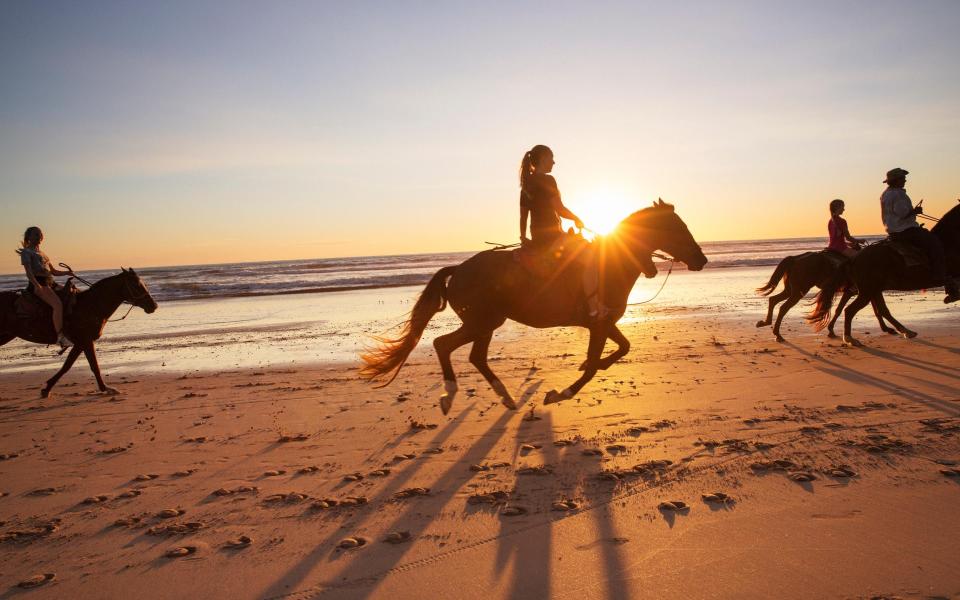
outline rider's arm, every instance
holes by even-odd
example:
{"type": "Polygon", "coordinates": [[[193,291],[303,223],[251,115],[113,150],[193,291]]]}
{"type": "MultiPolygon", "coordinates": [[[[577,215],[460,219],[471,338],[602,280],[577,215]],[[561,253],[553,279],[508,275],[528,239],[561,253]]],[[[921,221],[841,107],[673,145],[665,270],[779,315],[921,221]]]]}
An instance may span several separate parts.
{"type": "Polygon", "coordinates": [[[846,222],[847,221],[843,221],[842,228],[842,236],[845,240],[858,245],[860,241],[852,236],[849,232],[848,226],[846,222]]]}
{"type": "Polygon", "coordinates": [[[69,271],[61,271],[54,268],[53,268],[51,264],[50,269],[51,273],[55,276],[63,276],[73,274],[69,271]]]}
{"type": "Polygon", "coordinates": [[[583,228],[584,225],[581,219],[566,207],[562,202],[559,190],[555,180],[552,176],[546,175],[544,176],[551,186],[551,200],[555,211],[563,218],[574,221],[578,228],[583,228]]]}
{"type": "Polygon", "coordinates": [[[892,205],[892,211],[897,217],[904,218],[914,213],[914,208],[910,199],[906,193],[899,193],[894,199],[892,205]]]}

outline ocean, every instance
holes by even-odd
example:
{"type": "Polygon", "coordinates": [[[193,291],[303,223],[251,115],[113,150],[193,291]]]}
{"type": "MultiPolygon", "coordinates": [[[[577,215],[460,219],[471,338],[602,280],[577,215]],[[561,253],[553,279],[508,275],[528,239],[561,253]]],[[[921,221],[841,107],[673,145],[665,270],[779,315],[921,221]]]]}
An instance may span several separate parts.
{"type": "MultiPolygon", "coordinates": [[[[425,284],[437,269],[463,261],[476,252],[338,258],[142,268],[137,270],[158,302],[220,298],[351,291],[419,285],[425,284]]],[[[770,240],[710,242],[701,245],[709,260],[708,269],[767,266],[776,265],[784,256],[825,248],[827,238],[798,238],[770,240]]],[[[24,287],[24,274],[0,275],[0,290],[15,289],[24,287]]],[[[93,282],[116,271],[80,271],[81,276],[93,282]]]]}

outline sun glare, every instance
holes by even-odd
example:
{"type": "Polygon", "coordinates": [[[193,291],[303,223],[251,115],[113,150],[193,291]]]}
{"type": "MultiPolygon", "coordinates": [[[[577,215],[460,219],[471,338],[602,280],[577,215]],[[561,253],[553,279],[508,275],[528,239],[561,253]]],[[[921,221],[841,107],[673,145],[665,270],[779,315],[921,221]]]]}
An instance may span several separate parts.
{"type": "Polygon", "coordinates": [[[606,235],[613,231],[618,224],[631,213],[639,208],[639,199],[631,198],[625,193],[609,190],[597,190],[583,194],[573,209],[584,222],[587,228],[600,235],[606,235]]]}

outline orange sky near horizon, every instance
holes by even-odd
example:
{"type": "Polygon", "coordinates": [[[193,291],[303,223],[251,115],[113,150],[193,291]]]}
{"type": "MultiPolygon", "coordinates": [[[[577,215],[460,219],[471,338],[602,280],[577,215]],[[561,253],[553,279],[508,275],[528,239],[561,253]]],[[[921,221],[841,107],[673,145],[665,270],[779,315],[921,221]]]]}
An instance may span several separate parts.
{"type": "Polygon", "coordinates": [[[542,142],[556,151],[555,174],[566,204],[596,230],[660,197],[671,203],[701,241],[825,236],[829,200],[843,197],[854,236],[881,233],[878,202],[886,169],[908,168],[908,191],[932,216],[944,213],[960,196],[960,78],[956,78],[960,3],[931,1],[920,9],[892,2],[792,5],[763,2],[659,4],[612,2],[601,7],[559,4],[546,11],[536,4],[480,5],[453,2],[428,9],[397,5],[330,6],[298,1],[276,6],[244,5],[14,4],[0,23],[0,228],[0,273],[20,271],[15,249],[26,225],[42,226],[50,258],[86,269],[480,250],[486,241],[513,243],[520,233],[516,168],[525,149],[542,142]]]}

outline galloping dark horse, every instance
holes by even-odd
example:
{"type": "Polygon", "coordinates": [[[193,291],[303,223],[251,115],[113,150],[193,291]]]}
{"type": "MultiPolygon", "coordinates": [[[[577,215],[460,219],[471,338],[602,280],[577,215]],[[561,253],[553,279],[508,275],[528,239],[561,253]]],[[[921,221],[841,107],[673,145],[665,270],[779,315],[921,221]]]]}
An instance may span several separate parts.
{"type": "MultiPolygon", "coordinates": [[[[917,335],[893,318],[883,301],[882,292],[886,290],[912,291],[943,286],[943,282],[932,281],[928,266],[908,267],[898,251],[886,242],[865,247],[847,266],[847,277],[822,289],[816,298],[816,306],[807,319],[819,329],[823,327],[830,313],[833,298],[839,290],[854,288],[856,296],[844,312],[845,319],[843,341],[845,345],[854,346],[863,345],[851,335],[852,322],[857,312],[870,302],[877,302],[883,316],[905,337],[913,337],[917,335]]],[[[943,244],[946,252],[948,275],[956,277],[960,272],[960,204],[949,210],[931,230],[933,234],[938,236],[943,244]]]]}
{"type": "MultiPolygon", "coordinates": [[[[769,326],[773,320],[773,311],[777,304],[784,300],[773,326],[773,332],[778,343],[785,341],[780,332],[782,321],[787,312],[815,286],[821,289],[835,281],[844,277],[843,262],[848,259],[830,255],[830,250],[811,252],[786,257],[778,264],[767,283],[756,291],[765,297],[773,292],[782,279],[785,287],[781,292],[770,297],[766,318],[756,323],[757,327],[769,326]]],[[[846,288],[835,313],[828,326],[829,336],[835,338],[834,325],[842,309],[854,292],[853,288],[846,288]]],[[[885,324],[879,304],[874,302],[874,310],[881,329],[888,334],[898,334],[895,330],[885,324]]],[[[881,295],[879,302],[884,302],[881,295]]]]}
{"type": "Polygon", "coordinates": [[[547,281],[532,277],[526,269],[515,261],[511,252],[492,250],[479,253],[459,265],[442,268],[433,277],[419,297],[399,337],[380,340],[380,347],[364,355],[361,373],[370,380],[394,373],[384,386],[392,381],[418,342],[430,319],[449,303],[464,324],[456,331],[436,338],[434,342],[443,373],[445,391],[440,400],[444,415],[449,411],[458,388],[449,355],[456,349],[472,341],[470,361],[486,379],[506,407],[516,409],[516,404],[503,383],[490,369],[487,362],[488,348],[494,331],[509,319],[534,327],[580,326],[589,329],[590,334],[586,361],[581,366],[582,376],[562,392],[552,390],[546,394],[544,405],[573,397],[600,370],[607,369],[629,351],[629,341],[615,325],[626,309],[628,296],[640,274],[653,278],[657,271],[651,256],[655,250],[665,251],[695,271],[701,270],[708,260],[672,206],[661,201],[626,218],[611,235],[594,242],[599,263],[601,293],[611,313],[599,321],[590,321],[583,293],[579,265],[573,264],[547,281]],[[619,346],[605,358],[602,354],[607,338],[619,346]]]}
{"type": "MultiPolygon", "coordinates": [[[[121,273],[103,279],[93,284],[89,289],[78,294],[75,307],[65,326],[65,333],[74,343],[61,369],[48,381],[40,393],[45,399],[56,383],[71,367],[82,351],[86,357],[101,392],[118,393],[114,389],[105,385],[101,375],[95,351],[95,341],[100,338],[106,322],[123,302],[128,302],[142,309],[149,314],[156,310],[157,304],[133,269],[122,269],[121,273]]],[[[17,337],[36,343],[49,344],[57,339],[52,327],[47,331],[24,322],[14,313],[18,291],[0,292],[0,347],[17,337]]],[[[46,321],[50,321],[49,315],[43,315],[46,321]]]]}

